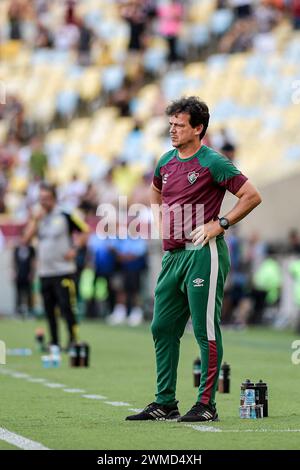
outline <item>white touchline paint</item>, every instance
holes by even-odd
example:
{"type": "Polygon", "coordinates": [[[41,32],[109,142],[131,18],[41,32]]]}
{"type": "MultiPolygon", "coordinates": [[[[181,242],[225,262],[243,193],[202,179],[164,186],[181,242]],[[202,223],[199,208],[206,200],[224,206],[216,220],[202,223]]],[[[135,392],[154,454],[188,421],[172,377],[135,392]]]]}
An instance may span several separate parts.
{"type": "Polygon", "coordinates": [[[24,450],[51,450],[39,443],[26,438],[22,436],[15,433],[11,432],[4,428],[0,428],[0,440],[4,441],[17,447],[24,450]]]}
{"type": "Polygon", "coordinates": [[[81,396],[84,398],[96,400],[100,400],[107,399],[107,397],[106,396],[91,394],[85,394],[81,396]]]}
{"type": "Polygon", "coordinates": [[[29,374],[22,373],[16,372],[14,373],[12,373],[11,376],[15,378],[28,378],[30,377],[29,374]]]}
{"type": "Polygon", "coordinates": [[[14,371],[9,370],[11,369],[1,368],[0,366],[0,373],[4,375],[11,375],[14,371]]]}
{"type": "Polygon", "coordinates": [[[247,429],[245,430],[237,429],[235,430],[222,430],[222,432],[235,433],[235,432],[240,433],[242,432],[247,433],[254,432],[258,433],[261,432],[265,433],[280,432],[300,432],[300,429],[247,429]]]}
{"type": "MultiPolygon", "coordinates": [[[[300,429],[267,429],[263,428],[259,429],[221,429],[214,426],[185,424],[184,427],[189,427],[197,431],[202,432],[243,433],[252,433],[250,432],[259,433],[268,433],[272,432],[275,433],[288,432],[293,433],[300,432],[300,429]]],[[[23,449],[34,450],[49,450],[40,444],[13,433],[2,428],[0,428],[0,439],[12,444],[23,449]],[[10,439],[17,439],[20,445],[8,440],[9,436],[14,436],[10,439]],[[33,445],[38,447],[21,447],[22,442],[23,444],[28,446],[33,445]],[[6,438],[3,437],[5,434],[6,438]]],[[[46,379],[40,378],[33,378],[26,374],[4,368],[0,368],[0,373],[4,375],[9,375],[16,378],[22,378],[34,383],[41,383],[50,388],[57,389],[67,387],[62,384],[46,382],[46,379]]],[[[106,401],[103,403],[117,407],[131,407],[127,410],[135,412],[141,412],[143,409],[133,408],[132,409],[130,404],[126,402],[112,401],[106,401]]],[[[107,400],[106,396],[94,394],[82,394],[81,397],[96,400],[107,400]]],[[[83,393],[85,390],[66,388],[63,391],[71,393],[83,393]]]]}
{"type": "Polygon", "coordinates": [[[222,429],[213,427],[212,426],[200,425],[186,425],[184,426],[189,427],[198,431],[203,432],[223,432],[222,429]]]}
{"type": "Polygon", "coordinates": [[[42,383],[47,382],[47,380],[42,378],[28,378],[27,381],[34,383],[42,383]]]}
{"type": "Polygon", "coordinates": [[[130,406],[130,404],[125,402],[111,401],[105,401],[104,403],[108,404],[112,406],[121,407],[130,406]]]}
{"type": "Polygon", "coordinates": [[[211,426],[199,425],[186,425],[184,426],[189,427],[197,431],[204,432],[212,432],[233,433],[250,433],[252,432],[257,433],[262,432],[260,433],[281,432],[300,432],[300,429],[246,429],[224,429],[216,428],[211,426]]]}
{"type": "Polygon", "coordinates": [[[207,333],[208,341],[215,340],[215,331],[214,322],[215,310],[216,292],[218,273],[219,266],[218,265],[218,254],[216,242],[216,238],[212,238],[214,239],[209,240],[209,244],[211,257],[211,268],[209,284],[209,293],[207,305],[206,319],[207,333]]]}
{"type": "Polygon", "coordinates": [[[46,382],[48,383],[43,383],[44,386],[51,388],[62,388],[66,387],[66,385],[57,383],[50,383],[46,382]]]}

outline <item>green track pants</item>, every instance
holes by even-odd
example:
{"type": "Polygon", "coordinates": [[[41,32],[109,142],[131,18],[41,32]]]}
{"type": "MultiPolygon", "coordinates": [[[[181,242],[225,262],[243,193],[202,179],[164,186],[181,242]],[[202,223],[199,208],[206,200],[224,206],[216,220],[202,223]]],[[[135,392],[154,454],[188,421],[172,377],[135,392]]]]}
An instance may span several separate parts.
{"type": "Polygon", "coordinates": [[[197,401],[206,404],[215,404],[215,395],[223,352],[220,325],[221,308],[225,281],[230,267],[228,249],[223,237],[208,241],[210,242],[202,248],[190,250],[182,249],[166,252],[162,261],[162,270],[159,276],[155,293],[155,302],[154,315],[151,327],[156,352],[157,384],[156,403],[172,405],[176,400],[176,386],[180,344],[180,340],[184,332],[189,316],[191,316],[194,333],[201,352],[201,380],[199,388],[197,401]]]}

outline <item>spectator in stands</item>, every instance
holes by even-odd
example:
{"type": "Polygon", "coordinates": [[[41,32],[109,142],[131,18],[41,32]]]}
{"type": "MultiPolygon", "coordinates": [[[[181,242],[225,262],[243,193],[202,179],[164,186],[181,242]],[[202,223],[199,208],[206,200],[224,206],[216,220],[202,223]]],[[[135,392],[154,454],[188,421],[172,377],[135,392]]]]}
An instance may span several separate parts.
{"type": "Polygon", "coordinates": [[[291,0],[291,10],[292,14],[293,24],[295,30],[299,30],[300,28],[300,0],[291,0]]]}
{"type": "Polygon", "coordinates": [[[37,24],[37,28],[35,36],[34,44],[35,48],[52,48],[53,46],[53,39],[52,34],[50,31],[42,22],[38,21],[37,24]]]}
{"type": "Polygon", "coordinates": [[[91,259],[95,275],[94,280],[94,287],[93,296],[89,304],[87,309],[89,316],[97,317],[98,316],[110,315],[114,311],[116,300],[116,291],[114,283],[114,277],[116,273],[117,265],[115,246],[115,240],[105,237],[104,232],[100,238],[97,230],[97,234],[93,234],[90,238],[88,243],[89,255],[91,259]],[[107,284],[107,290],[108,294],[106,311],[104,313],[96,311],[96,288],[97,282],[100,278],[105,280],[107,284]]]}
{"type": "Polygon", "coordinates": [[[92,41],[94,36],[92,30],[88,27],[86,25],[83,21],[79,21],[79,30],[78,53],[78,60],[79,64],[83,66],[87,66],[90,65],[91,59],[91,51],[92,41]]]}
{"type": "Polygon", "coordinates": [[[70,25],[74,24],[74,25],[78,24],[78,22],[76,14],[76,6],[77,0],[65,0],[66,7],[65,16],[65,24],[70,25]]]}
{"type": "Polygon", "coordinates": [[[119,160],[116,164],[114,171],[114,181],[121,195],[130,197],[132,192],[140,178],[140,174],[136,172],[133,172],[131,168],[125,160],[119,160]]]}
{"type": "Polygon", "coordinates": [[[118,205],[120,192],[115,182],[114,177],[115,170],[114,167],[110,167],[101,182],[97,185],[98,195],[98,204],[101,203],[105,204],[106,203],[114,205],[116,208],[118,205]]]}
{"type": "Polygon", "coordinates": [[[253,43],[253,39],[255,35],[254,20],[250,18],[236,21],[231,29],[222,38],[219,44],[219,49],[221,53],[232,53],[243,52],[247,51],[252,47],[253,43]]]}
{"type": "Polygon", "coordinates": [[[79,41],[80,35],[79,29],[77,23],[68,22],[60,25],[56,31],[54,35],[54,44],[56,49],[64,51],[70,50],[74,50],[77,46],[79,41]]]}
{"type": "Polygon", "coordinates": [[[130,204],[142,204],[146,207],[149,207],[150,190],[149,189],[151,182],[152,173],[148,172],[147,172],[145,173],[144,173],[141,179],[135,186],[132,192],[130,199],[130,204]]]}
{"type": "Polygon", "coordinates": [[[122,324],[127,320],[130,326],[138,326],[143,320],[143,311],[141,307],[141,298],[142,276],[147,266],[147,245],[146,241],[140,238],[135,238],[129,234],[127,239],[117,239],[115,247],[117,259],[120,264],[122,282],[121,287],[117,294],[116,304],[113,313],[108,319],[109,324],[113,325],[122,324]]]}
{"type": "Polygon", "coordinates": [[[238,19],[242,19],[250,17],[253,13],[253,5],[254,1],[252,0],[230,0],[230,3],[233,8],[235,14],[238,19]]]}
{"type": "Polygon", "coordinates": [[[230,232],[227,237],[227,241],[230,254],[231,264],[231,270],[228,276],[225,290],[223,307],[222,312],[222,323],[233,323],[233,318],[234,310],[239,308],[240,303],[244,299],[246,292],[247,278],[244,268],[243,270],[242,247],[243,241],[235,227],[231,227],[230,232]]]}
{"type": "Polygon", "coordinates": [[[244,259],[250,273],[252,276],[256,272],[261,264],[265,258],[267,253],[267,243],[263,240],[258,232],[253,232],[248,239],[244,255],[244,259]]]}
{"type": "Polygon", "coordinates": [[[15,40],[21,40],[22,38],[22,25],[23,15],[22,2],[19,0],[11,0],[9,6],[8,12],[9,26],[9,35],[10,39],[15,40]]]}
{"type": "Polygon", "coordinates": [[[268,0],[262,0],[255,8],[254,16],[255,16],[257,27],[257,31],[260,33],[266,33],[271,31],[273,27],[277,25],[281,15],[278,9],[268,0]]]}
{"type": "Polygon", "coordinates": [[[15,165],[17,161],[17,157],[19,145],[18,141],[14,135],[9,135],[4,144],[0,149],[0,168],[8,180],[11,175],[12,170],[15,165]]]}
{"type": "Polygon", "coordinates": [[[291,229],[288,235],[288,253],[291,254],[300,254],[300,238],[299,231],[296,229],[291,229]]]}
{"type": "Polygon", "coordinates": [[[34,207],[35,207],[39,200],[39,193],[41,181],[41,177],[34,175],[29,182],[26,193],[26,206],[30,213],[34,207]]]}
{"type": "Polygon", "coordinates": [[[124,117],[129,116],[130,116],[130,100],[132,99],[133,95],[133,85],[132,81],[129,77],[125,77],[124,81],[121,87],[116,90],[112,93],[111,100],[111,104],[119,109],[120,115],[124,117]]]}
{"type": "Polygon", "coordinates": [[[72,212],[77,209],[87,189],[86,184],[82,179],[80,179],[77,173],[74,173],[71,180],[64,185],[59,193],[59,199],[62,206],[65,210],[72,212]]]}
{"type": "Polygon", "coordinates": [[[37,136],[32,139],[31,144],[31,154],[29,163],[30,173],[33,178],[37,177],[41,179],[45,178],[48,167],[48,161],[47,156],[44,151],[43,142],[40,137],[37,136]]]}
{"type": "Polygon", "coordinates": [[[11,95],[6,96],[6,102],[3,111],[3,117],[7,120],[9,128],[8,136],[12,137],[16,137],[18,140],[22,140],[23,136],[24,128],[26,124],[24,118],[24,107],[21,101],[18,97],[11,95]]]}
{"type": "Polygon", "coordinates": [[[127,22],[129,26],[130,32],[128,47],[128,50],[134,52],[139,52],[144,48],[143,40],[143,36],[145,31],[147,18],[145,13],[146,13],[141,0],[125,0],[121,8],[121,13],[123,17],[127,22]]]}
{"type": "Polygon", "coordinates": [[[260,324],[263,320],[263,316],[266,306],[277,306],[280,298],[282,283],[282,274],[280,265],[275,256],[275,253],[272,247],[269,247],[267,251],[267,257],[261,264],[254,274],[253,279],[253,287],[251,291],[251,296],[253,303],[252,312],[248,320],[249,323],[260,324]]]}
{"type": "Polygon", "coordinates": [[[223,9],[228,8],[228,0],[217,0],[216,5],[216,9],[223,9]]]}
{"type": "Polygon", "coordinates": [[[78,206],[86,215],[95,215],[99,202],[99,197],[98,192],[93,182],[89,182],[86,187],[86,191],[85,192],[82,196],[80,202],[78,206]]]}
{"type": "Polygon", "coordinates": [[[165,0],[158,8],[158,14],[159,24],[158,26],[160,34],[165,37],[168,42],[169,48],[169,54],[168,58],[170,62],[174,62],[180,59],[178,54],[177,45],[178,38],[181,32],[182,26],[183,12],[183,8],[182,3],[178,0],[165,0]]]}
{"type": "Polygon", "coordinates": [[[235,159],[235,155],[236,149],[234,145],[228,142],[221,147],[221,153],[226,156],[229,160],[234,161],[235,159]]]}

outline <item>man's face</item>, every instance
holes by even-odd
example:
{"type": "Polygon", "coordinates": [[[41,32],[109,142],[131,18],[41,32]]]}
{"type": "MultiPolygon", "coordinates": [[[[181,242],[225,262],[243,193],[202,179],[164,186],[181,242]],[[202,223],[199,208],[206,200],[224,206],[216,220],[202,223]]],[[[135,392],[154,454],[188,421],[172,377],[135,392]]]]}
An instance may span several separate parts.
{"type": "Polygon", "coordinates": [[[56,201],[51,191],[50,191],[42,189],[40,191],[40,196],[39,200],[40,204],[42,207],[46,212],[50,212],[54,207],[56,203],[56,201]]]}
{"type": "Polygon", "coordinates": [[[178,149],[190,143],[199,141],[199,136],[204,126],[201,125],[194,128],[191,125],[189,121],[190,119],[190,115],[186,113],[179,113],[169,117],[170,130],[170,134],[173,147],[178,148],[178,149]]]}

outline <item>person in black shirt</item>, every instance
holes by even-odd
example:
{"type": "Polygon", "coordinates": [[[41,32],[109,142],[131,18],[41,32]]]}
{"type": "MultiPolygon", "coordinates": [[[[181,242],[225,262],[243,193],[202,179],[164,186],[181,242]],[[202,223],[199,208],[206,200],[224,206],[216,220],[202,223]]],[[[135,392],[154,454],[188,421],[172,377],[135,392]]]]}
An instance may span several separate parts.
{"type": "Polygon", "coordinates": [[[32,285],[34,274],[34,269],[35,251],[33,247],[25,245],[22,242],[14,248],[14,267],[15,277],[16,299],[16,312],[21,315],[31,314],[33,310],[32,285]],[[26,305],[26,310],[23,309],[26,305]]]}

